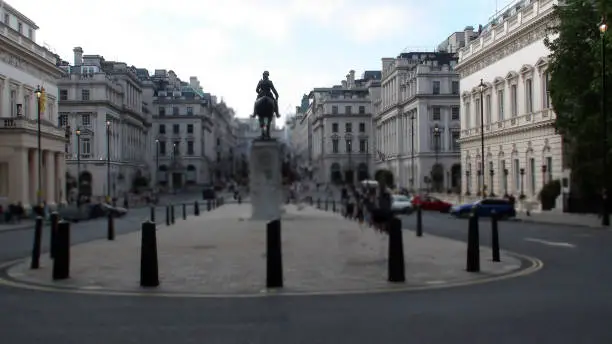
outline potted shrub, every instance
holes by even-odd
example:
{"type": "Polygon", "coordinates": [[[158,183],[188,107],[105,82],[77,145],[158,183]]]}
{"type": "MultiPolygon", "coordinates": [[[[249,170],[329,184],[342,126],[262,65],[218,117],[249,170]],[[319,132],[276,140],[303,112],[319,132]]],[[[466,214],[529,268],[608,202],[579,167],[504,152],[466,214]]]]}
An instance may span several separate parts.
{"type": "Polygon", "coordinates": [[[559,180],[552,180],[544,185],[538,194],[538,199],[540,202],[543,210],[549,210],[554,209],[557,197],[561,194],[561,184],[559,180]]]}

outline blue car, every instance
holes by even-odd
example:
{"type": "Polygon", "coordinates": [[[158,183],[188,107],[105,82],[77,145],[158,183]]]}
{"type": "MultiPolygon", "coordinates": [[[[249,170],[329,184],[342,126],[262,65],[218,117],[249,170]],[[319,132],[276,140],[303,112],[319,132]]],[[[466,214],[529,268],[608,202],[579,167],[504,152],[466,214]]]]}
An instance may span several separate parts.
{"type": "Polygon", "coordinates": [[[503,199],[483,199],[475,202],[451,207],[450,214],[456,217],[465,217],[469,216],[475,206],[476,208],[476,212],[479,217],[489,217],[494,213],[504,219],[510,218],[516,216],[516,211],[513,204],[509,200],[503,199]]]}

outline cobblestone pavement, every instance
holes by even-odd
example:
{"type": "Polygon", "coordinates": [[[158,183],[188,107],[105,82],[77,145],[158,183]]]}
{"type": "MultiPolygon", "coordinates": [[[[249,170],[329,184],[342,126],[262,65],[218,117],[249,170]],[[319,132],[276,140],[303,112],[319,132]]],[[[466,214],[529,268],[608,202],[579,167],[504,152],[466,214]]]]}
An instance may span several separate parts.
{"type": "MultiPolygon", "coordinates": [[[[406,284],[390,284],[386,280],[388,238],[354,222],[343,219],[338,214],[317,210],[311,207],[299,207],[288,205],[283,216],[282,232],[285,286],[282,292],[305,293],[352,292],[397,289],[466,282],[507,274],[521,269],[522,262],[518,258],[502,253],[502,263],[492,263],[490,249],[481,248],[482,262],[482,273],[474,274],[465,272],[466,243],[429,235],[419,238],[405,234],[406,284]]],[[[211,295],[261,294],[265,288],[265,222],[250,220],[250,204],[228,204],[218,209],[184,221],[179,219],[175,225],[157,231],[160,276],[161,285],[153,292],[211,295]]],[[[28,270],[29,262],[25,261],[14,266],[7,272],[10,277],[21,282],[82,289],[86,290],[139,292],[140,232],[117,236],[115,241],[99,240],[73,246],[71,252],[71,279],[59,282],[51,281],[51,261],[44,256],[39,270],[28,270]]]]}

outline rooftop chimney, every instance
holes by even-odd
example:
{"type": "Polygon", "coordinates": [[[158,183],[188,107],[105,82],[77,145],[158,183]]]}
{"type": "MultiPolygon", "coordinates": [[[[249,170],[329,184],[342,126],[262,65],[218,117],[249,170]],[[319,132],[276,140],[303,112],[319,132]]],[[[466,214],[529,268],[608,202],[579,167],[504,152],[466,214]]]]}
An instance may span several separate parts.
{"type": "Polygon", "coordinates": [[[83,64],[83,49],[80,47],[76,47],[73,49],[74,57],[74,64],[75,66],[79,66],[83,64]]]}

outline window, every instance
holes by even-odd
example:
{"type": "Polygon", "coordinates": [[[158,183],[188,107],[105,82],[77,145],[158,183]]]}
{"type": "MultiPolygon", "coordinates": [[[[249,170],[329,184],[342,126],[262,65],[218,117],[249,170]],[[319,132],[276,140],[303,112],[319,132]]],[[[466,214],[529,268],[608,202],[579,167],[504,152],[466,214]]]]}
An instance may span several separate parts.
{"type": "Polygon", "coordinates": [[[23,25],[22,23],[18,23],[18,31],[21,35],[23,32],[23,25]]]}
{"type": "Polygon", "coordinates": [[[82,90],[81,93],[81,97],[83,101],[87,101],[90,100],[90,91],[88,90],[82,90]]]}
{"type": "Polygon", "coordinates": [[[159,106],[158,111],[159,116],[165,116],[166,114],[165,108],[164,107],[160,107],[159,106]]]}
{"type": "Polygon", "coordinates": [[[366,153],[367,151],[367,140],[365,139],[360,139],[359,142],[359,152],[362,153],[366,153]]]}
{"type": "Polygon", "coordinates": [[[464,105],[465,111],[465,118],[466,128],[471,128],[471,113],[470,102],[465,102],[465,107],[464,105]]]}
{"type": "Polygon", "coordinates": [[[81,117],[81,124],[86,127],[90,126],[91,124],[91,118],[90,114],[82,114],[81,117]]]}
{"type": "Polygon", "coordinates": [[[166,128],[164,124],[160,124],[159,127],[159,134],[165,134],[166,132],[166,128]]]}
{"type": "Polygon", "coordinates": [[[166,142],[164,141],[159,141],[158,145],[159,147],[159,154],[161,155],[165,155],[166,153],[166,142]]]}
{"type": "Polygon", "coordinates": [[[332,114],[338,114],[338,106],[332,106],[332,114]]]}
{"type": "Polygon", "coordinates": [[[339,131],[338,124],[339,123],[332,123],[332,131],[333,133],[337,133],[339,131]]]}
{"type": "Polygon", "coordinates": [[[536,174],[535,160],[534,158],[530,158],[529,161],[529,170],[530,176],[529,174],[530,180],[530,193],[531,195],[535,195],[536,174]]]}
{"type": "Polygon", "coordinates": [[[433,94],[440,94],[440,81],[433,81],[432,86],[433,84],[433,94]]]}
{"type": "Polygon", "coordinates": [[[7,25],[11,24],[10,23],[10,17],[8,13],[5,13],[4,16],[4,23],[7,25]]]}
{"type": "Polygon", "coordinates": [[[339,140],[337,139],[332,139],[332,152],[334,153],[338,153],[339,151],[339,140]]]}
{"type": "Polygon", "coordinates": [[[345,148],[347,153],[353,152],[352,151],[352,140],[350,139],[346,139],[345,146],[346,146],[345,148]]]}
{"type": "Polygon", "coordinates": [[[439,107],[434,107],[432,108],[433,112],[433,116],[432,119],[435,121],[439,121],[441,118],[441,108],[439,107]]]}
{"type": "Polygon", "coordinates": [[[350,115],[352,112],[352,107],[350,106],[345,106],[345,114],[350,115]]]}
{"type": "Polygon", "coordinates": [[[59,114],[58,119],[58,126],[61,127],[66,127],[68,122],[68,115],[66,114],[59,114]]]}
{"type": "Polygon", "coordinates": [[[481,113],[482,109],[481,108],[480,99],[478,98],[479,99],[475,99],[475,107],[474,111],[475,115],[475,123],[478,128],[481,124],[480,122],[481,118],[481,113]]]}
{"type": "Polygon", "coordinates": [[[179,115],[179,107],[173,107],[172,110],[173,115],[179,115]]]}
{"type": "Polygon", "coordinates": [[[451,120],[459,120],[460,114],[460,108],[458,107],[452,107],[451,110],[451,120]]]}
{"type": "Polygon", "coordinates": [[[175,134],[179,134],[180,130],[180,125],[178,124],[173,124],[173,133],[175,134]]]}
{"type": "Polygon", "coordinates": [[[90,155],[91,153],[91,143],[90,138],[82,138],[80,139],[81,145],[80,151],[81,155],[90,155]]]}
{"type": "Polygon", "coordinates": [[[546,158],[547,176],[547,181],[552,181],[553,175],[552,171],[553,167],[552,162],[552,157],[548,157],[546,158]]]}
{"type": "Polygon", "coordinates": [[[511,88],[511,115],[513,116],[517,116],[518,105],[517,90],[517,85],[512,85],[511,88]]]}
{"type": "Polygon", "coordinates": [[[30,106],[31,98],[29,94],[28,94],[24,96],[23,110],[23,114],[26,116],[28,116],[30,112],[30,106]]]}
{"type": "Polygon", "coordinates": [[[33,40],[33,32],[32,28],[29,28],[28,31],[28,38],[31,40],[33,40]]]}
{"type": "Polygon", "coordinates": [[[489,93],[486,97],[486,101],[485,105],[486,109],[486,122],[487,124],[491,124],[492,120],[492,113],[491,115],[492,109],[492,98],[490,94],[489,93]]]}
{"type": "Polygon", "coordinates": [[[525,110],[528,114],[533,112],[533,94],[532,79],[527,79],[525,82],[525,104],[526,108],[525,110]]]}
{"type": "Polygon", "coordinates": [[[520,166],[519,159],[514,159],[513,167],[514,179],[515,192],[520,192],[521,188],[521,184],[520,186],[521,181],[520,170],[520,166]]]}
{"type": "Polygon", "coordinates": [[[505,173],[506,167],[506,162],[505,160],[501,160],[500,163],[500,167],[498,172],[498,176],[500,177],[502,182],[501,183],[503,186],[503,192],[506,193],[508,192],[508,179],[505,173]]]}
{"type": "Polygon", "coordinates": [[[352,132],[352,123],[345,123],[345,132],[349,133],[352,132]]]}
{"type": "Polygon", "coordinates": [[[66,90],[60,90],[60,101],[67,101],[68,99],[68,91],[66,90]]]}
{"type": "Polygon", "coordinates": [[[10,93],[10,105],[11,117],[15,117],[17,116],[17,112],[16,95],[17,95],[16,90],[11,90],[10,93]]]}
{"type": "Polygon", "coordinates": [[[192,141],[187,141],[187,155],[194,155],[194,142],[192,141]]]}
{"type": "Polygon", "coordinates": [[[193,134],[194,128],[193,124],[188,124],[187,127],[187,133],[189,134],[193,134]]]}
{"type": "Polygon", "coordinates": [[[451,149],[454,151],[459,151],[460,149],[460,145],[458,141],[459,141],[460,137],[460,130],[458,129],[453,129],[451,132],[451,149]]]}
{"type": "Polygon", "coordinates": [[[364,133],[365,131],[366,126],[365,122],[360,122],[359,125],[359,131],[360,133],[364,133]]]}
{"type": "Polygon", "coordinates": [[[460,91],[460,87],[459,81],[452,81],[452,94],[454,95],[458,95],[460,91]]]}
{"type": "Polygon", "coordinates": [[[187,107],[186,109],[187,115],[193,115],[193,107],[187,107]]]}
{"type": "Polygon", "coordinates": [[[543,75],[544,80],[543,81],[543,108],[546,109],[550,108],[551,101],[550,96],[549,84],[550,82],[550,74],[546,71],[543,75]]]}
{"type": "Polygon", "coordinates": [[[359,106],[358,110],[359,112],[359,114],[365,114],[365,106],[359,106]]]}
{"type": "Polygon", "coordinates": [[[498,120],[500,121],[504,120],[504,90],[498,90],[497,94],[498,108],[498,120]]]}

